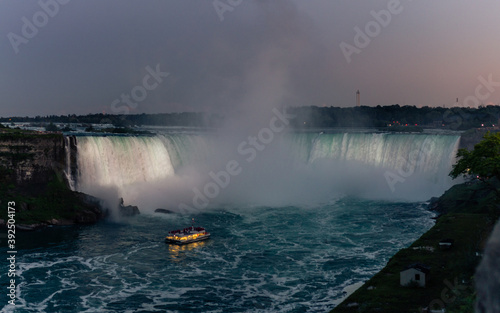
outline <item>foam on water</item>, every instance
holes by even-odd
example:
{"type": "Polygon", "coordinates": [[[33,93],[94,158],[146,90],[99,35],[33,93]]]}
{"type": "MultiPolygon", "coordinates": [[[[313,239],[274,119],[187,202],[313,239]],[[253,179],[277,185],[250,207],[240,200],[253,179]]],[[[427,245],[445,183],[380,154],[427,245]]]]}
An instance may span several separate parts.
{"type": "Polygon", "coordinates": [[[174,215],[163,220],[154,215],[142,215],[125,224],[103,223],[81,228],[67,228],[58,240],[54,233],[60,230],[53,229],[23,234],[19,241],[42,247],[21,249],[18,254],[18,312],[179,312],[183,311],[224,312],[326,312],[335,306],[345,295],[348,287],[368,279],[399,249],[409,244],[432,225],[431,215],[421,204],[380,202],[343,198],[334,203],[313,209],[293,207],[277,208],[264,207],[248,209],[228,208],[200,214],[194,217],[213,234],[211,240],[185,246],[167,245],[162,241],[167,231],[190,223],[190,216],[174,215]],[[46,237],[52,238],[50,244],[43,243],[46,237]]]}

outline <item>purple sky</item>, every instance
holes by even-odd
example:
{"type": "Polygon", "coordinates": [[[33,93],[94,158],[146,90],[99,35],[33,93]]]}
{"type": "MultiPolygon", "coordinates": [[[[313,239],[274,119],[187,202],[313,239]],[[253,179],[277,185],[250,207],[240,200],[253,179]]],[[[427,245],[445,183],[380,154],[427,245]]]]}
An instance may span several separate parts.
{"type": "Polygon", "coordinates": [[[500,1],[428,0],[417,1],[287,0],[190,0],[141,1],[123,0],[43,0],[37,1],[1,0],[0,5],[0,116],[22,116],[99,113],[155,113],[189,111],[225,112],[268,109],[282,105],[354,106],[356,89],[361,90],[361,104],[369,106],[398,104],[403,105],[452,106],[459,97],[459,105],[500,104],[500,17],[500,1]]]}

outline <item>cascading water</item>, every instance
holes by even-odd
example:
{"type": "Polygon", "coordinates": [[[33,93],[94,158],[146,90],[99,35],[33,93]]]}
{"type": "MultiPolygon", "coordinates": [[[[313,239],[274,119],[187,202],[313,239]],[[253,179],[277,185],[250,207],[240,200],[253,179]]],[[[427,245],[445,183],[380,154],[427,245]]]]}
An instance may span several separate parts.
{"type": "Polygon", "coordinates": [[[292,150],[298,158],[317,171],[312,175],[316,180],[323,175],[322,185],[317,188],[324,188],[322,195],[336,192],[340,195],[351,195],[374,199],[417,201],[424,201],[434,196],[439,196],[454,183],[448,175],[455,160],[460,137],[455,135],[415,134],[369,133],[340,133],[324,134],[299,133],[292,135],[292,150]],[[324,185],[333,187],[328,189],[324,185]]]}
{"type": "Polygon", "coordinates": [[[158,136],[167,148],[174,169],[178,169],[184,166],[196,163],[204,162],[206,160],[207,156],[211,149],[210,140],[208,137],[203,137],[199,135],[185,134],[171,134],[167,135],[162,135],[158,136]]]}
{"type": "Polygon", "coordinates": [[[359,162],[376,168],[380,168],[402,172],[404,176],[410,173],[424,173],[427,179],[437,181],[446,178],[454,161],[459,142],[460,136],[442,135],[404,134],[370,133],[346,133],[322,134],[295,134],[293,141],[296,145],[300,157],[310,163],[323,159],[331,159],[339,161],[350,161],[359,162]]]}
{"type": "Polygon", "coordinates": [[[120,136],[98,137],[90,136],[92,137],[78,137],[78,171],[77,188],[81,190],[85,190],[90,186],[110,186],[117,187],[120,191],[127,185],[140,182],[153,182],[169,176],[174,175],[174,169],[167,149],[160,138],[156,137],[128,137],[120,136]]]}
{"type": "MultiPolygon", "coordinates": [[[[238,142],[225,143],[214,134],[178,134],[149,137],[72,137],[66,140],[68,160],[66,171],[75,181],[75,188],[90,193],[116,189],[126,202],[138,205],[143,214],[124,221],[100,223],[89,227],[51,228],[37,232],[24,233],[16,258],[18,291],[16,308],[24,312],[120,312],[130,311],[169,312],[197,311],[232,312],[262,311],[271,312],[327,312],[340,302],[344,296],[379,271],[398,250],[407,246],[433,225],[432,214],[422,202],[394,201],[406,187],[413,194],[419,193],[422,187],[412,181],[431,187],[432,194],[440,195],[435,186],[441,186],[454,159],[459,136],[398,134],[288,134],[259,150],[248,141],[245,149],[255,148],[255,158],[249,161],[249,155],[238,155],[238,142]],[[210,199],[213,207],[184,214],[152,213],[158,207],[174,210],[180,202],[193,200],[193,187],[200,192],[215,184],[211,172],[220,178],[230,160],[238,163],[241,174],[233,175],[217,197],[210,199]],[[168,230],[190,225],[192,216],[212,233],[212,240],[180,247],[165,244],[163,240],[168,230]],[[395,197],[388,201],[366,197],[362,187],[378,192],[387,191],[395,197]],[[394,193],[388,187],[384,175],[388,172],[401,177],[394,193]],[[349,191],[350,184],[356,187],[348,196],[330,196],[339,190],[349,191]]],[[[0,278],[7,281],[7,271],[0,278]]]]}
{"type": "Polygon", "coordinates": [[[72,174],[71,163],[72,158],[71,153],[71,137],[67,136],[68,137],[64,137],[64,144],[66,161],[65,164],[65,168],[64,172],[70,188],[75,191],[75,183],[74,178],[72,174]]]}
{"type": "Polygon", "coordinates": [[[210,150],[209,140],[197,134],[170,134],[150,137],[146,136],[86,136],[66,137],[66,146],[67,162],[65,171],[72,189],[94,195],[105,200],[110,207],[114,207],[115,199],[122,197],[125,202],[143,206],[146,193],[155,191],[152,206],[164,206],[166,201],[175,202],[170,194],[157,191],[158,188],[167,188],[172,194],[178,194],[178,187],[186,184],[191,179],[178,179],[180,174],[175,172],[191,164],[202,164],[210,150]],[[70,138],[75,140],[72,149],[69,144],[70,138]],[[76,163],[73,169],[71,162],[76,163]],[[76,155],[71,159],[71,153],[76,155]]]}
{"type": "MultiPolygon", "coordinates": [[[[306,201],[328,202],[328,197],[350,194],[371,198],[393,198],[413,200],[425,200],[442,192],[452,184],[448,174],[454,161],[460,136],[419,134],[357,133],[292,133],[281,138],[281,150],[288,153],[271,154],[270,147],[258,157],[256,162],[246,164],[244,155],[238,161],[245,173],[232,181],[225,191],[228,199],[222,195],[217,198],[222,202],[235,202],[235,195],[242,196],[239,202],[257,204],[281,204],[293,205],[298,194],[309,194],[310,198],[299,196],[306,201]],[[258,203],[257,198],[266,199],[267,195],[274,201],[267,203],[258,203]],[[425,191],[418,195],[417,189],[425,191]],[[279,168],[275,166],[278,159],[279,168]],[[263,196],[255,197],[256,193],[263,196]]],[[[193,197],[192,190],[203,187],[211,177],[207,173],[219,171],[220,160],[229,159],[231,149],[233,154],[237,147],[220,147],[212,134],[171,134],[152,137],[109,136],[105,137],[77,137],[78,144],[76,189],[90,193],[97,187],[112,187],[117,189],[120,196],[139,205],[135,195],[146,192],[152,197],[148,190],[165,187],[163,192],[158,191],[157,196],[170,199],[169,206],[177,206],[193,197]],[[182,168],[193,166],[189,175],[178,175],[182,168]],[[166,186],[175,187],[168,190],[166,186]]],[[[154,205],[164,205],[160,202],[154,205]]]]}

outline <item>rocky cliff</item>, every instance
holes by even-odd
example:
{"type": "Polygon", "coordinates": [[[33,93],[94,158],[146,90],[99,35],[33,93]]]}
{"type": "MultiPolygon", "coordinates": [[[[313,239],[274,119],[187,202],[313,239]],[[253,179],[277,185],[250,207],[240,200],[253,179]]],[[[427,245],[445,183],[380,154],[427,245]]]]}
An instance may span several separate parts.
{"type": "Polygon", "coordinates": [[[3,130],[0,134],[0,165],[7,173],[18,185],[37,184],[47,184],[55,172],[61,172],[64,168],[65,160],[64,139],[62,134],[52,133],[44,133],[8,130],[3,130]]]}
{"type": "MultiPolygon", "coordinates": [[[[64,171],[75,172],[76,168],[67,167],[67,160],[75,157],[70,151],[75,149],[75,138],[65,137],[59,133],[35,132],[5,128],[0,130],[0,206],[9,203],[15,203],[16,216],[16,227],[20,229],[32,229],[38,226],[83,223],[91,223],[95,222],[104,216],[105,211],[99,199],[71,190],[64,171]]],[[[0,210],[0,224],[7,219],[7,210],[0,210]]]]}

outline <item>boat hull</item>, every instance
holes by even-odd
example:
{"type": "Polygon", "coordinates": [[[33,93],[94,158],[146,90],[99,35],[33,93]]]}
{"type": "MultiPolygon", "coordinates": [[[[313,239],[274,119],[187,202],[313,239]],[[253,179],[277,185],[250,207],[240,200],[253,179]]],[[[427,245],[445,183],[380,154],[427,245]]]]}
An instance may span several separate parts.
{"type": "Polygon", "coordinates": [[[165,239],[165,242],[169,244],[183,245],[192,243],[206,240],[210,238],[210,234],[208,234],[204,236],[201,236],[195,239],[181,240],[169,239],[165,239]]]}

